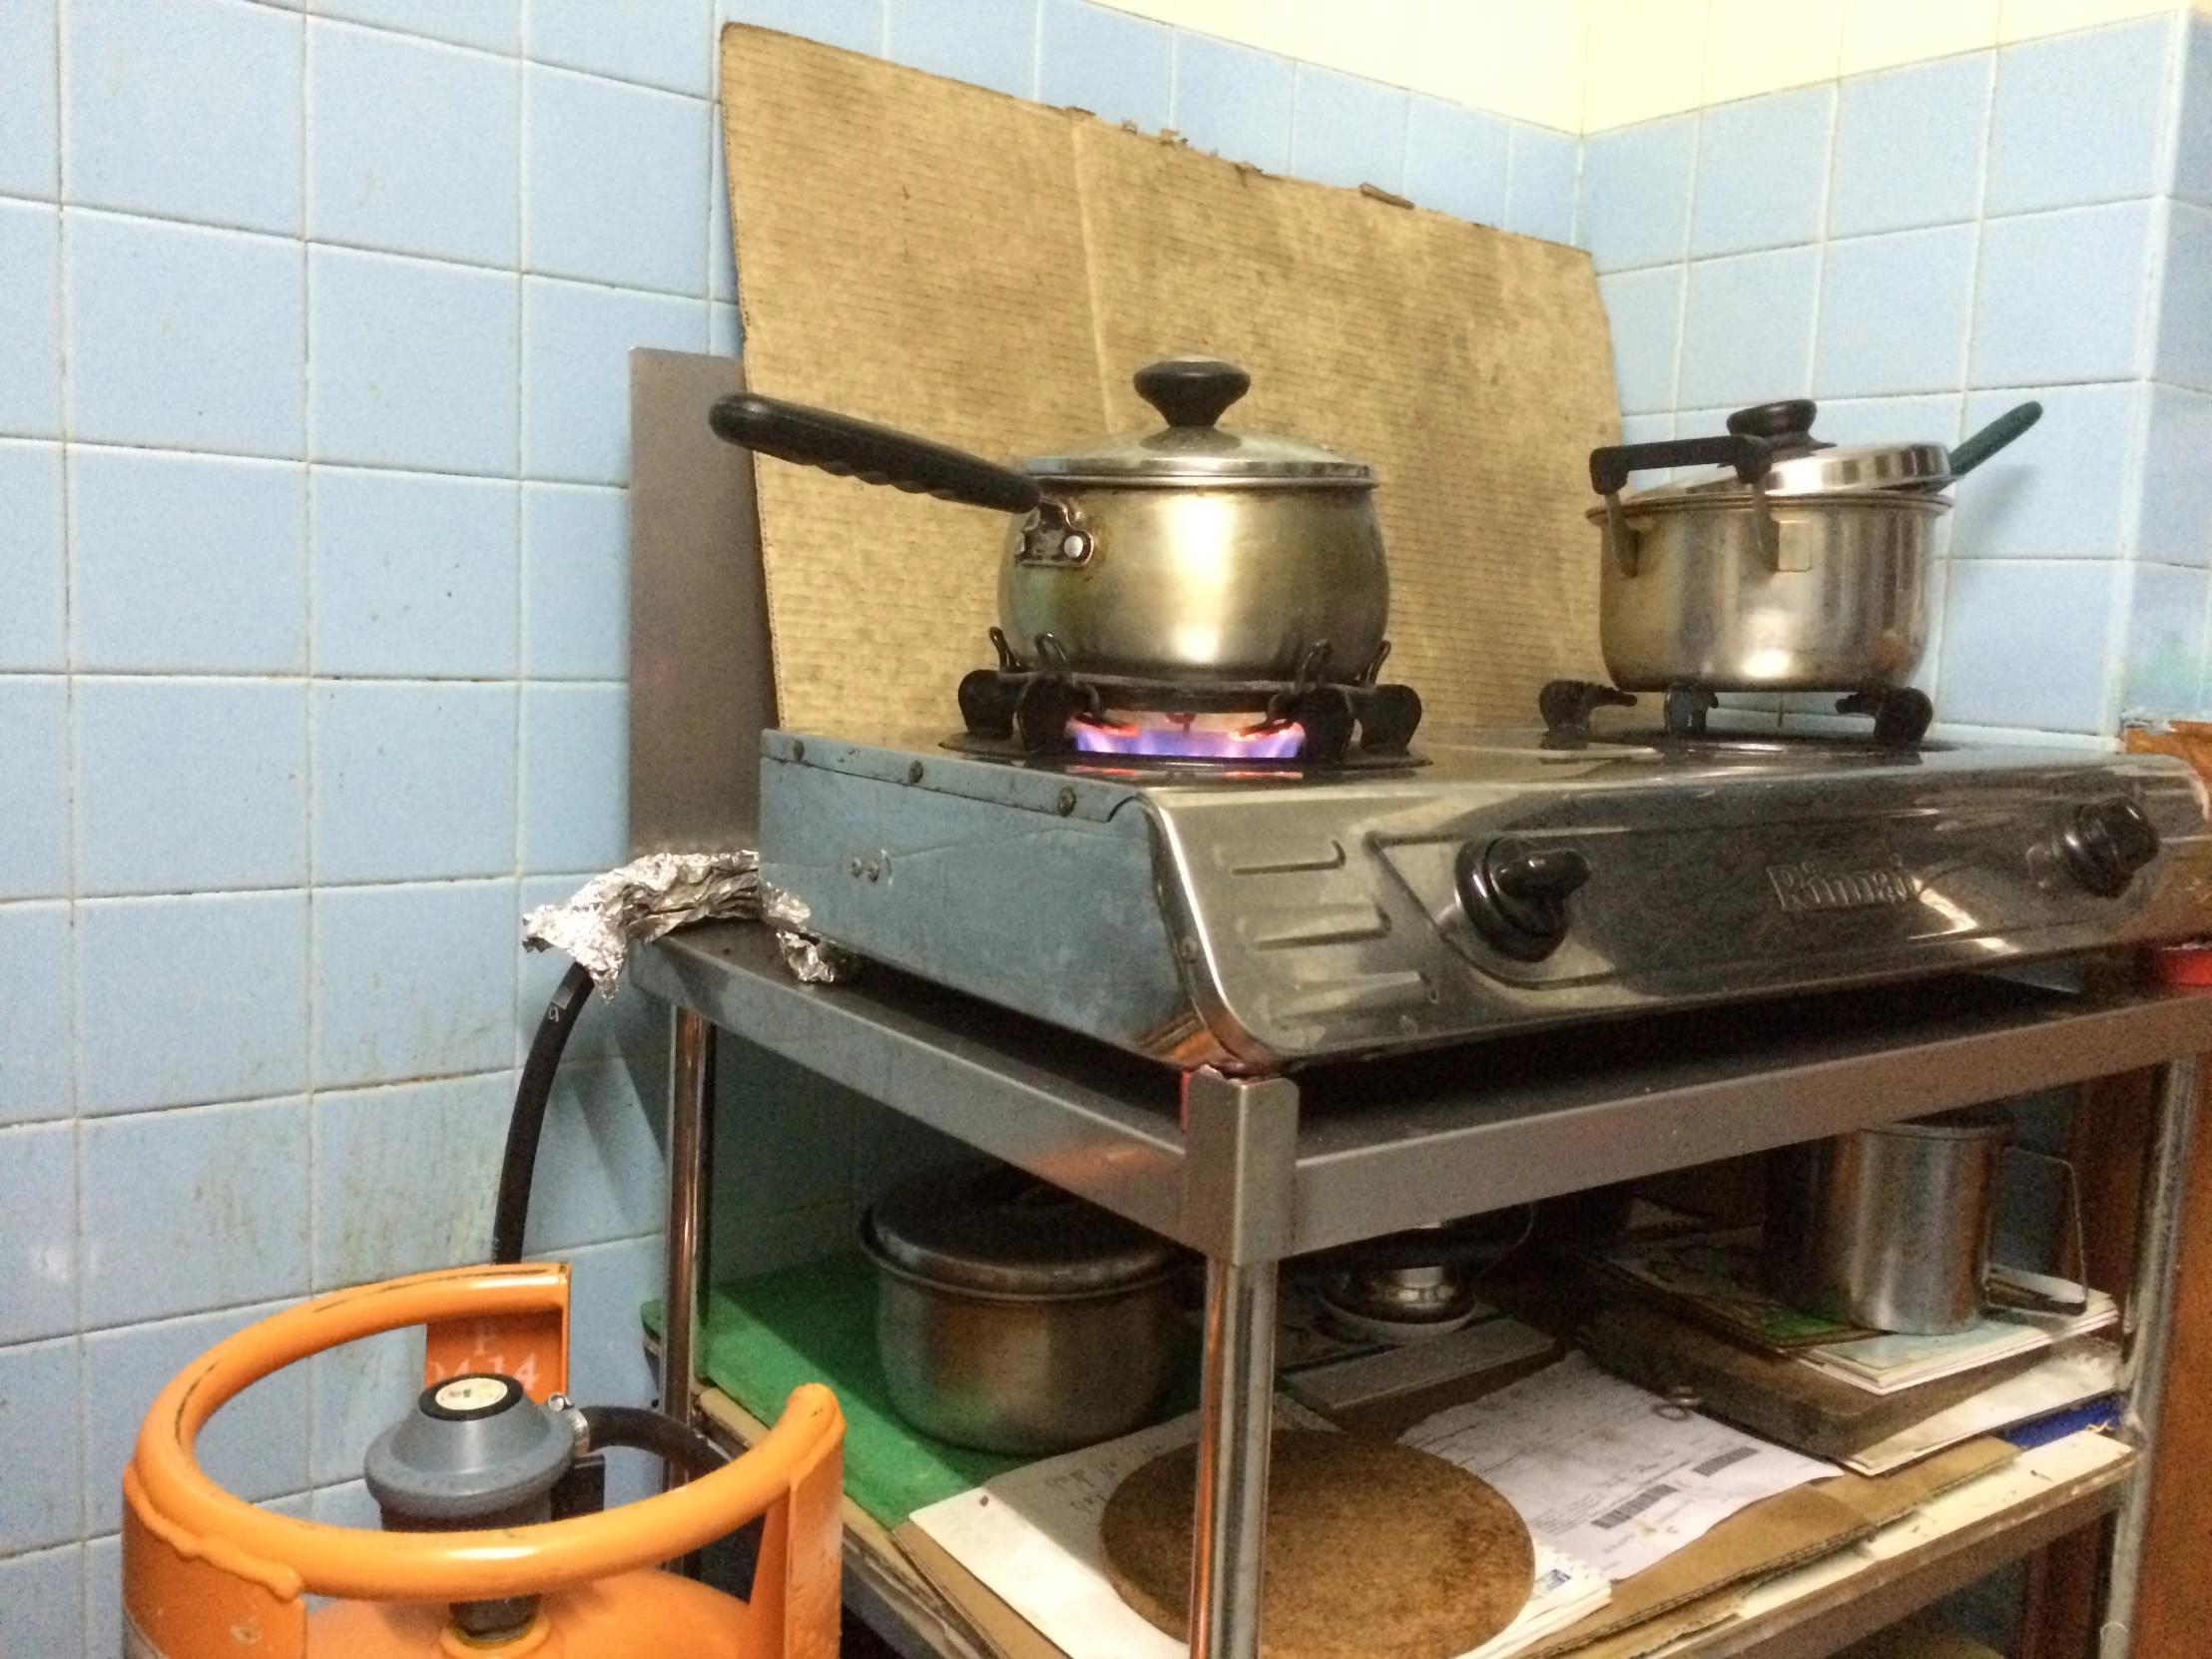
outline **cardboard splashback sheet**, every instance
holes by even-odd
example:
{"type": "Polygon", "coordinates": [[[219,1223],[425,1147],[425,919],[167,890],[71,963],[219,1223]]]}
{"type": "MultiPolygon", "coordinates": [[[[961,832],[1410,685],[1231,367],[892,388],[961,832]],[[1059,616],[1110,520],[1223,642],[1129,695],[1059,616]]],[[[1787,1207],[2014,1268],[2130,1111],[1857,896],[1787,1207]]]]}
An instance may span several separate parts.
{"type": "MultiPolygon", "coordinates": [[[[1255,381],[1227,422],[1312,437],[1374,463],[1391,580],[1389,676],[1421,692],[1431,727],[1532,720],[1537,688],[1561,674],[1598,678],[1596,537],[1584,519],[1587,449],[1618,437],[1607,327],[1587,256],[1359,192],[1282,179],[1155,137],[769,31],[731,24],[722,39],[726,141],[748,379],[754,390],[844,411],[1007,461],[1158,422],[1128,384],[1136,367],[1177,351],[1237,360],[1255,381]]],[[[755,472],[783,723],[798,730],[848,731],[950,724],[958,676],[987,663],[1005,518],[761,458],[755,472]]]]}

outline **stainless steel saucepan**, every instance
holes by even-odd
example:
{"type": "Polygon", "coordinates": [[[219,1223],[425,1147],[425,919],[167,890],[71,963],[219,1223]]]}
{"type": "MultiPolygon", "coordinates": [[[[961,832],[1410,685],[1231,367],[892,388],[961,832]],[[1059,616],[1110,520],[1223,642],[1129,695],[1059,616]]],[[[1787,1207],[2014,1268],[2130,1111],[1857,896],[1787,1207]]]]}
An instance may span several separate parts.
{"type": "Polygon", "coordinates": [[[1382,653],[1388,603],[1386,563],[1373,502],[1373,468],[1305,439],[1223,427],[1219,418],[1251,385],[1243,369],[1211,358],[1173,358],[1140,369],[1133,383],[1167,424],[1006,466],[869,422],[749,393],[725,398],[711,411],[714,430],[731,443],[797,463],[1011,514],[998,588],[999,625],[1024,663],[1106,675],[1195,682],[1298,679],[1349,682],[1370,678],[1382,653]]]}
{"type": "Polygon", "coordinates": [[[1926,582],[1933,523],[1951,506],[1944,489],[2035,424],[2041,405],[2023,402],[1953,449],[1930,441],[1836,447],[1812,437],[1815,403],[1793,399],[1736,411],[1724,436],[1601,448],[1590,453],[1591,485],[1605,500],[1586,514],[1601,530],[1604,554],[1600,586],[1601,649],[1613,684],[1626,691],[1690,688],[1707,691],[1881,690],[1905,684],[1919,663],[1926,643],[1926,582]],[[1625,487],[1634,471],[1712,464],[1711,470],[1637,491],[1625,487]]]}

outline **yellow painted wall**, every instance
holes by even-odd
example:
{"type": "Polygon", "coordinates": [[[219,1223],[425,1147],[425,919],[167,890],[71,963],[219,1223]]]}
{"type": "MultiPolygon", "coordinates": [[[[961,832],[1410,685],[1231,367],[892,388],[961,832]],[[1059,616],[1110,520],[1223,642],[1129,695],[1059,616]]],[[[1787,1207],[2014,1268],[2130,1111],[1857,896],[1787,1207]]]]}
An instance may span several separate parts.
{"type": "MultiPolygon", "coordinates": [[[[1590,132],[1781,89],[2175,9],[2191,0],[1104,0],[1120,10],[1570,132],[1590,132]]],[[[2193,1],[2212,13],[2212,0],[2193,1]]]]}

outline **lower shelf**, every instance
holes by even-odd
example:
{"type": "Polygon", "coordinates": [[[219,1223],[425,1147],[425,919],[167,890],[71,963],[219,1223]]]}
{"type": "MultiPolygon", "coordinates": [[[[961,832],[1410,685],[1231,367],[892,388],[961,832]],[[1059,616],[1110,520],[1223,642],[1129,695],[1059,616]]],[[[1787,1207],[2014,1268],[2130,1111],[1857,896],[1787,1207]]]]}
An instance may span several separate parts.
{"type": "MultiPolygon", "coordinates": [[[[1685,1632],[1662,1647],[1668,1659],[1821,1659],[2010,1562],[2114,1511],[2137,1461],[2128,1449],[2092,1430],[2031,1450],[1979,1479],[1929,1501],[1906,1519],[1840,1552],[1761,1583],[1717,1592],[1710,1600],[1560,1655],[1558,1659],[1646,1651],[1661,1622],[1680,1624],[1685,1632]]],[[[949,1596],[886,1529],[847,1499],[844,1555],[846,1605],[909,1659],[1051,1659],[1060,1652],[971,1579],[949,1596]]],[[[707,1387],[698,1393],[699,1419],[708,1433],[735,1450],[766,1432],[761,1421],[720,1390],[707,1387]]]]}

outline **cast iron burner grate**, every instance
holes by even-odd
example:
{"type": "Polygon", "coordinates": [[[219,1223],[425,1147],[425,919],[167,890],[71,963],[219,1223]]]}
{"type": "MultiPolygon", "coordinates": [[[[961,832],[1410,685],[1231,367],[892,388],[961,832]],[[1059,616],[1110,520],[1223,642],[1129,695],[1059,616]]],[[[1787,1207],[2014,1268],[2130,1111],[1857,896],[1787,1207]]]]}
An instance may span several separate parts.
{"type": "MultiPolygon", "coordinates": [[[[1040,663],[1025,663],[1014,654],[1001,629],[989,630],[999,660],[996,668],[973,670],[959,683],[958,700],[967,736],[981,747],[1006,743],[1028,757],[1078,754],[1070,728],[1077,720],[1104,723],[1116,712],[1152,712],[1187,716],[1250,713],[1259,727],[1297,727],[1302,735],[1295,750],[1274,760],[1310,765],[1408,764],[1408,745],[1421,717],[1421,701],[1410,687],[1378,683],[1377,677],[1389,648],[1386,641],[1355,681],[1324,679],[1330,651],[1325,641],[1312,649],[1294,680],[1179,681],[1091,674],[1070,668],[1048,635],[1041,639],[1040,663]]],[[[1253,763],[1245,755],[1189,755],[1177,759],[1242,767],[1253,763]]]]}
{"type": "MultiPolygon", "coordinates": [[[[1837,700],[1836,714],[1873,717],[1873,742],[1883,747],[1911,749],[1919,747],[1933,720],[1933,702],[1916,688],[1902,687],[1859,690],[1837,700]]],[[[1576,742],[1592,739],[1591,716],[1600,707],[1635,707],[1638,697],[1607,685],[1573,679],[1548,682],[1539,694],[1539,707],[1548,739],[1576,742]]],[[[1707,737],[1707,715],[1718,703],[1714,692],[1693,687],[1671,687],[1664,693],[1663,714],[1665,736],[1675,739],[1697,739],[1707,737]]]]}

